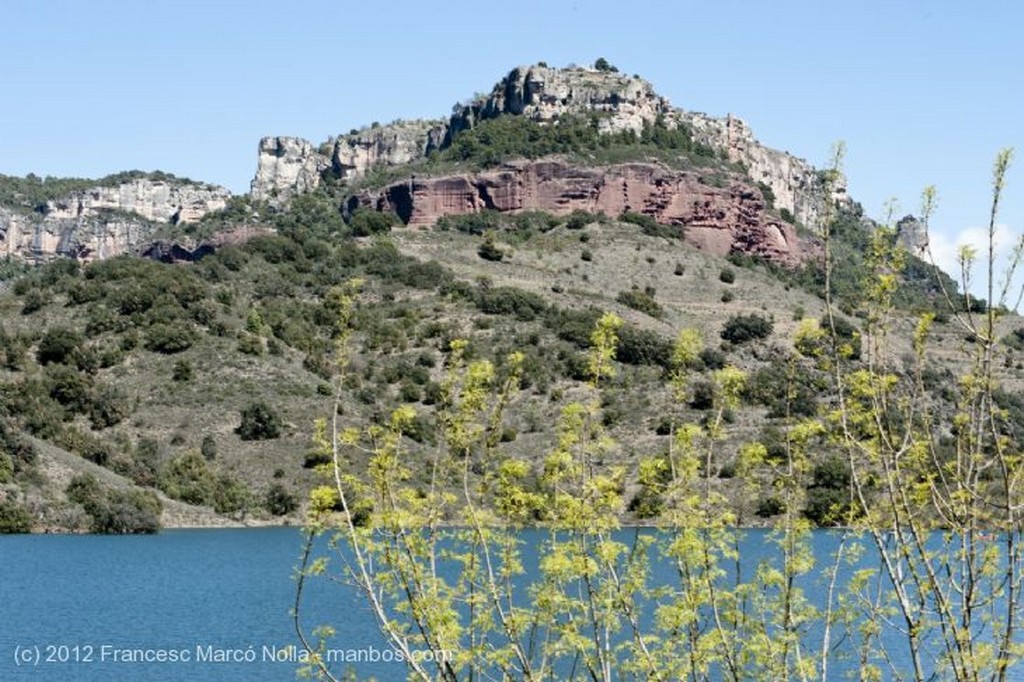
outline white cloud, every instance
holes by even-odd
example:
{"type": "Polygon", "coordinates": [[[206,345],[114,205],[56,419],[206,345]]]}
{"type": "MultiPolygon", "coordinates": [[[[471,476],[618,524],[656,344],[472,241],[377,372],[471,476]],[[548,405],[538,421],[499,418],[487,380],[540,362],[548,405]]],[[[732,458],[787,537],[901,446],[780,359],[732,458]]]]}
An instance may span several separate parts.
{"type": "MultiPolygon", "coordinates": [[[[937,265],[961,285],[961,267],[957,257],[962,246],[969,246],[975,249],[975,260],[970,272],[971,278],[969,288],[974,295],[985,297],[987,284],[988,229],[981,227],[967,227],[953,234],[938,232],[930,232],[929,237],[931,256],[937,265]]],[[[995,256],[995,292],[994,297],[998,298],[1003,284],[1009,257],[1015,243],[1020,239],[1020,235],[1005,224],[997,224],[994,236],[995,256]]],[[[1024,264],[1018,268],[1008,295],[1008,304],[1012,305],[1015,301],[1024,271],[1024,264]]]]}

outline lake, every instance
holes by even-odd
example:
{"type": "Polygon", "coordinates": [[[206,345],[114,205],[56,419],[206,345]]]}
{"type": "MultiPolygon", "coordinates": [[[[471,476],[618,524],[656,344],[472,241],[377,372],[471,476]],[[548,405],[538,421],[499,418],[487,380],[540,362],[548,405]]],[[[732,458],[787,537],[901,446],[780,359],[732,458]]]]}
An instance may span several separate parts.
{"type": "MultiPolygon", "coordinates": [[[[292,575],[300,553],[301,535],[297,529],[168,530],[152,536],[0,536],[0,568],[3,572],[0,636],[0,680],[36,679],[164,681],[191,680],[293,680],[298,664],[286,652],[297,641],[290,616],[295,586],[292,575]],[[18,666],[15,652],[25,660],[18,666]],[[253,650],[256,660],[245,660],[253,650]],[[147,657],[165,660],[136,661],[147,657]]],[[[324,595],[323,609],[309,615],[335,624],[346,647],[384,647],[369,617],[347,592],[334,588],[324,595]]],[[[405,670],[395,664],[393,674],[377,669],[380,679],[402,679],[405,670]]]]}
{"type": "MultiPolygon", "coordinates": [[[[0,536],[0,568],[3,572],[0,625],[0,680],[165,681],[192,680],[254,681],[293,680],[300,665],[293,647],[298,643],[290,615],[295,585],[292,577],[302,544],[298,529],[264,529],[172,530],[149,536],[0,536]]],[[[399,663],[386,661],[391,654],[369,613],[351,589],[321,580],[310,583],[303,622],[309,627],[327,622],[338,630],[331,647],[377,661],[351,665],[361,680],[372,675],[382,681],[405,679],[406,669],[399,663]]],[[[763,531],[751,531],[742,546],[745,564],[754,565],[765,538],[763,531]]],[[[824,562],[836,544],[836,535],[821,530],[814,535],[815,551],[824,562]]],[[[823,594],[824,585],[815,578],[805,585],[811,598],[823,594]]],[[[1015,669],[1011,679],[1024,681],[1024,671],[1015,669]]]]}

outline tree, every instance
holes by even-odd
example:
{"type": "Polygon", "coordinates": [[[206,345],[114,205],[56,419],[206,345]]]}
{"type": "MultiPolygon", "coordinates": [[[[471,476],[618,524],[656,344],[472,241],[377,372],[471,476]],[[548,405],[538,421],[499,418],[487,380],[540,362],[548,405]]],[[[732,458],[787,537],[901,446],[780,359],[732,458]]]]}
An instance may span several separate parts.
{"type": "Polygon", "coordinates": [[[0,534],[18,534],[31,532],[32,518],[30,514],[24,507],[12,500],[6,499],[0,499],[0,534]]]}
{"type": "Polygon", "coordinates": [[[215,437],[211,434],[206,434],[203,438],[201,444],[201,453],[206,460],[211,461],[217,458],[217,445],[215,437]]]}
{"type": "Polygon", "coordinates": [[[756,314],[740,315],[731,317],[727,320],[721,332],[721,338],[735,344],[741,344],[752,340],[765,338],[771,335],[773,328],[772,322],[756,314]]]}
{"type": "Polygon", "coordinates": [[[281,419],[275,410],[262,400],[248,404],[241,412],[241,422],[236,431],[244,441],[258,440],[267,440],[279,438],[282,425],[281,419]]]}
{"type": "Polygon", "coordinates": [[[486,233],[483,242],[478,249],[478,255],[485,260],[497,262],[502,260],[505,255],[504,250],[496,244],[495,237],[493,232],[486,233]]]}
{"type": "Polygon", "coordinates": [[[36,355],[39,364],[44,365],[53,363],[70,364],[74,362],[77,356],[81,352],[84,342],[82,335],[78,332],[70,329],[57,327],[49,329],[40,340],[36,355]]]}
{"type": "Polygon", "coordinates": [[[180,359],[174,364],[172,372],[172,379],[173,381],[182,383],[191,381],[193,374],[193,366],[191,362],[185,359],[180,359]]]}
{"type": "Polygon", "coordinates": [[[273,483],[265,495],[264,505],[268,512],[276,516],[283,516],[291,513],[298,508],[298,503],[295,497],[280,483],[273,483]]]}
{"type": "MultiPolygon", "coordinates": [[[[604,463],[616,448],[603,427],[601,394],[615,373],[621,321],[609,314],[597,319],[586,361],[587,385],[560,415],[555,441],[537,470],[503,449],[504,410],[517,396],[523,356],[513,352],[499,374],[489,361],[467,359],[465,341],[451,342],[439,404],[437,447],[430,450],[430,486],[413,480],[406,466],[414,408],[404,404],[378,425],[340,429],[337,406],[347,370],[354,289],[340,295],[336,396],[330,420],[318,421],[315,442],[329,478],[311,494],[307,537],[296,594],[295,625],[316,672],[332,677],[322,652],[327,634],[309,635],[300,620],[304,583],[328,567],[313,551],[320,532],[338,533],[348,548],[343,576],[358,587],[390,645],[404,656],[412,679],[549,679],[558,677],[726,680],[932,679],[1005,681],[1024,651],[1019,623],[1024,587],[1024,450],[999,390],[1000,316],[1009,289],[994,277],[996,220],[1010,154],[996,158],[989,229],[987,304],[982,310],[942,285],[951,321],[968,335],[963,376],[952,390],[955,408],[947,411],[923,390],[934,315],[921,315],[908,340],[896,335],[894,299],[906,259],[886,224],[870,234],[857,358],[834,306],[830,229],[835,207],[827,200],[819,234],[823,248],[825,317],[799,325],[795,341],[779,362],[780,425],[773,438],[736,443],[726,417],[745,393],[746,374],[727,364],[700,379],[701,335],[693,329],[679,335],[669,365],[669,450],[640,459],[630,482],[640,487],[636,505],[658,525],[657,533],[621,532],[628,471],[604,463]],[[773,532],[765,541],[771,555],[751,571],[739,571],[740,525],[749,513],[771,518],[773,532]],[[811,363],[828,378],[818,411],[802,414],[792,408],[801,369],[811,363]],[[809,515],[844,526],[831,559],[812,552],[809,515]],[[516,584],[529,573],[519,531],[540,522],[544,531],[529,588],[516,584]],[[726,472],[744,484],[744,500],[733,510],[715,482],[726,472]],[[699,389],[709,408],[699,422],[687,422],[683,408],[699,389]],[[816,574],[825,576],[825,597],[815,604],[803,587],[816,574]],[[652,570],[653,560],[669,563],[668,578],[652,570]],[[430,663],[411,654],[419,648],[434,653],[430,663]]],[[[736,343],[771,334],[770,321],[752,315],[728,325],[736,343]]],[[[838,151],[831,169],[822,175],[824,196],[831,197],[841,155],[838,151]]],[[[933,212],[934,192],[925,192],[924,224],[933,212]]],[[[975,256],[967,249],[960,255],[967,274],[975,256]]],[[[1024,239],[1010,266],[1024,258],[1024,239]]]]}
{"type": "Polygon", "coordinates": [[[392,214],[366,209],[359,209],[352,216],[349,223],[349,228],[354,236],[369,236],[390,231],[395,222],[395,218],[392,214]]]}
{"type": "Polygon", "coordinates": [[[196,342],[196,334],[191,324],[178,320],[167,323],[158,323],[151,326],[146,333],[145,346],[147,350],[168,354],[173,354],[185,351],[196,342]]]}
{"type": "Polygon", "coordinates": [[[74,476],[65,490],[70,501],[81,505],[91,520],[90,530],[95,533],[114,534],[150,534],[159,530],[159,519],[162,505],[157,497],[151,491],[114,489],[105,487],[91,474],[87,473],[74,476]]]}

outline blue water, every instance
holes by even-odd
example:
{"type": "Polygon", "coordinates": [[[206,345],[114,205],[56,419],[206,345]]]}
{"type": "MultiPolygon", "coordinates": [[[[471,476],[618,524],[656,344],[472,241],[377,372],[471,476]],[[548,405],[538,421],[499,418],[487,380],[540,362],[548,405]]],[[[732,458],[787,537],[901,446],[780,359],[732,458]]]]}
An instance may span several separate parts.
{"type": "MultiPolygon", "coordinates": [[[[213,530],[168,531],[152,536],[0,536],[0,680],[167,681],[192,680],[293,680],[299,665],[285,648],[297,642],[290,614],[295,592],[294,573],[301,545],[301,534],[295,529],[213,530]],[[132,662],[138,655],[178,660],[132,662]],[[243,660],[250,649],[255,652],[255,661],[243,660]]],[[[307,613],[309,625],[329,622],[339,630],[335,645],[355,648],[385,645],[351,592],[314,585],[312,597],[318,609],[307,613]]],[[[373,672],[381,679],[404,679],[404,669],[397,663],[388,668],[379,663],[373,672]]]]}
{"type": "MultiPolygon", "coordinates": [[[[295,595],[294,569],[298,562],[303,538],[297,529],[275,529],[166,531],[154,536],[0,536],[0,680],[151,681],[205,680],[242,681],[294,680],[301,665],[288,647],[299,645],[290,614],[295,595]]],[[[378,660],[350,665],[360,680],[372,676],[382,682],[407,678],[403,664],[379,659],[391,655],[370,614],[353,589],[321,579],[310,582],[302,614],[306,632],[318,624],[330,623],[337,631],[330,644],[332,649],[378,660]]],[[[745,573],[755,566],[766,545],[764,532],[751,531],[741,544],[745,573]]],[[[820,565],[826,564],[839,539],[835,533],[817,532],[813,541],[820,565]]],[[[534,566],[544,533],[527,531],[524,549],[524,565],[534,566]]],[[[803,586],[813,602],[823,597],[826,588],[823,575],[805,577],[803,586]]],[[[1010,674],[1013,680],[1024,679],[1020,665],[1010,674]]],[[[333,670],[342,674],[347,666],[338,663],[333,670]]]]}

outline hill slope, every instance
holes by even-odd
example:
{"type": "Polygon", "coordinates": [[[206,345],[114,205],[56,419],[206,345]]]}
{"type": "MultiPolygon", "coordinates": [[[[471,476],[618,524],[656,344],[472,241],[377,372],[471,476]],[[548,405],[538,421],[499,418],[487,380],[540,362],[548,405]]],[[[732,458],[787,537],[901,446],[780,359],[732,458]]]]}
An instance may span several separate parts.
{"type": "MultiPolygon", "coordinates": [[[[63,259],[29,269],[8,261],[0,288],[0,522],[9,529],[62,527],[121,531],[148,530],[163,506],[164,523],[298,522],[307,492],[319,480],[310,440],[313,420],[331,412],[332,348],[339,331],[336,287],[356,277],[365,280],[351,324],[353,353],[338,412],[344,426],[383,422],[397,405],[412,405],[418,415],[404,436],[412,479],[430,485],[429,456],[439,441],[438,410],[444,408],[447,355],[455,338],[468,338],[468,357],[492,360],[500,377],[513,350],[526,354],[521,387],[511,396],[501,434],[502,452],[526,462],[535,476],[553,445],[561,408],[588,392],[586,355],[594,325],[603,310],[622,316],[615,377],[601,392],[601,425],[617,445],[605,452],[599,466],[623,468],[622,484],[633,502],[626,518],[640,521],[658,505],[639,481],[638,460],[667,451],[674,427],[716,415],[715,372],[728,362],[748,373],[743,402],[727,411],[728,437],[711,465],[743,523],[756,523],[776,512],[768,495],[752,500],[734,475],[740,445],[754,439],[778,448],[792,419],[822,411],[829,375],[812,358],[793,352],[793,333],[823,314],[818,243],[798,222],[819,216],[821,176],[804,163],[750,142],[734,118],[721,122],[673,109],[640,80],[593,70],[557,71],[540,66],[515,70],[487,97],[459,108],[442,126],[403,124],[367,128],[320,147],[284,141],[262,156],[252,198],[236,198],[190,223],[159,226],[166,243],[150,252],[173,263],[128,256],[91,262],[63,259]],[[690,386],[680,398],[670,385],[674,341],[682,329],[698,329],[705,349],[686,365],[690,386]],[[561,169],[558,191],[509,170],[541,166],[561,169]],[[764,250],[773,225],[787,249],[764,250]],[[71,465],[77,456],[113,473],[71,465]],[[470,194],[445,190],[455,178],[470,194]],[[169,497],[203,511],[184,513],[169,497]]],[[[841,210],[829,230],[837,260],[832,282],[844,312],[838,327],[856,353],[869,243],[878,228],[840,196],[841,210]]],[[[926,381],[937,411],[950,411],[956,398],[957,348],[970,343],[954,323],[939,319],[935,357],[926,381]]],[[[908,338],[918,312],[942,308],[932,271],[912,256],[901,276],[895,334],[908,338]]],[[[1024,412],[1017,317],[1006,316],[999,329],[1009,340],[999,372],[1007,409],[1024,412]]],[[[910,373],[910,360],[894,358],[895,371],[910,373]]],[[[354,448],[350,464],[358,470],[366,454],[354,448]]],[[[6,212],[25,217],[24,207],[11,204],[6,212]]]]}

